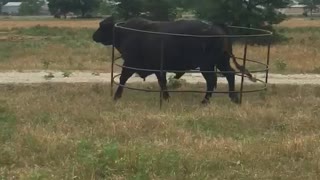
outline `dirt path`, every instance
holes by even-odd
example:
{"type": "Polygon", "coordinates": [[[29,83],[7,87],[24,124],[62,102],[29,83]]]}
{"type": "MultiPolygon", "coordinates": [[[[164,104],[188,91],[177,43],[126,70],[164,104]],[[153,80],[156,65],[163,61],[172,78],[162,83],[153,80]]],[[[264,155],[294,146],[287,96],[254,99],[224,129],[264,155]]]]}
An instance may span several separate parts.
{"type": "MultiPolygon", "coordinates": [[[[71,74],[58,71],[53,71],[21,72],[11,71],[9,72],[0,72],[0,84],[21,84],[44,83],[100,83],[106,83],[110,82],[111,77],[110,73],[103,73],[97,74],[90,72],[77,71],[73,71],[71,74]]],[[[315,85],[320,85],[320,75],[314,74],[293,74],[289,75],[273,74],[269,74],[269,84],[282,84],[315,85]]],[[[205,82],[201,74],[186,74],[181,78],[186,80],[188,83],[192,83],[205,82]]],[[[134,76],[128,80],[129,83],[138,82],[143,82],[143,80],[139,77],[134,76]]],[[[157,82],[156,77],[152,75],[147,78],[145,82],[157,82]]],[[[218,79],[218,83],[222,83],[223,84],[227,83],[225,78],[222,77],[218,79]]],[[[262,74],[253,74],[259,79],[264,80],[265,76],[262,74]]],[[[241,77],[236,77],[236,82],[239,83],[241,82],[241,77]]],[[[246,79],[245,82],[248,83],[253,83],[246,79]]]]}

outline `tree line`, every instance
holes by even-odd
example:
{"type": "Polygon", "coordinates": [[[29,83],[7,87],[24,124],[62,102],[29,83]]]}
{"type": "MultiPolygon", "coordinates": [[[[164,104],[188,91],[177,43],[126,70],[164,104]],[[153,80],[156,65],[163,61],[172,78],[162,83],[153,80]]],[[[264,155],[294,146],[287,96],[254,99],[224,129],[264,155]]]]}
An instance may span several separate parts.
{"type": "Polygon", "coordinates": [[[118,5],[115,13],[120,17],[127,18],[141,15],[142,14],[153,20],[168,20],[176,18],[180,11],[189,12],[202,19],[210,22],[221,23],[226,23],[232,25],[255,27],[271,27],[272,24],[276,24],[284,20],[285,16],[277,11],[277,9],[285,7],[292,2],[290,0],[217,0],[148,0],[115,0],[121,4],[118,5]]]}
{"type": "MultiPolygon", "coordinates": [[[[187,12],[197,17],[210,22],[223,23],[227,23],[231,25],[235,25],[255,27],[271,27],[272,24],[276,24],[282,21],[286,17],[277,11],[277,9],[286,7],[288,4],[292,3],[292,0],[47,0],[49,9],[52,14],[66,17],[67,13],[72,12],[83,17],[87,17],[93,14],[112,14],[120,19],[127,19],[131,17],[136,17],[140,16],[148,18],[148,19],[161,21],[172,20],[181,17],[181,14],[187,12]]],[[[45,0],[23,0],[22,2],[21,9],[24,14],[35,14],[31,12],[39,11],[45,0]]],[[[299,0],[299,2],[305,4],[312,10],[317,9],[320,2],[320,0],[299,0]]],[[[4,4],[9,0],[0,0],[0,4],[4,4]]]]}

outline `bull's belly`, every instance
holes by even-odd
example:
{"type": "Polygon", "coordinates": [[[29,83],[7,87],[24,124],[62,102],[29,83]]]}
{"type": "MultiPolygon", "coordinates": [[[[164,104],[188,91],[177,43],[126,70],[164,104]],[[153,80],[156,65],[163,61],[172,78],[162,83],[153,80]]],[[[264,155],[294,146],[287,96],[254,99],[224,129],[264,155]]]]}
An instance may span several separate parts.
{"type": "Polygon", "coordinates": [[[125,66],[136,68],[133,70],[142,78],[144,78],[150,75],[155,73],[160,72],[161,68],[165,71],[168,72],[187,71],[196,69],[205,65],[210,66],[206,61],[205,58],[202,58],[198,56],[197,57],[193,56],[185,57],[187,56],[177,56],[173,55],[165,58],[162,66],[161,63],[161,57],[148,55],[149,56],[144,56],[143,58],[131,59],[128,61],[125,60],[125,66]]]}
{"type": "Polygon", "coordinates": [[[162,66],[160,61],[159,64],[149,65],[142,65],[143,69],[157,70],[161,70],[162,69],[168,71],[174,71],[179,70],[179,71],[195,69],[199,67],[200,67],[200,65],[189,63],[184,63],[186,64],[180,63],[172,63],[164,62],[162,66]]]}

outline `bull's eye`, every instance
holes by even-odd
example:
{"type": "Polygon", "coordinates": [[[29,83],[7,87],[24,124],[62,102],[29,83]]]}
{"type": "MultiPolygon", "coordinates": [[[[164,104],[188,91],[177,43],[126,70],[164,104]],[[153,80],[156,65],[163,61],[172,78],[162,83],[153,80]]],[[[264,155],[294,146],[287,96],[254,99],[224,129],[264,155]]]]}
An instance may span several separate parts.
{"type": "Polygon", "coordinates": [[[99,29],[104,32],[109,31],[110,27],[109,29],[108,27],[104,25],[105,26],[101,26],[99,29]]]}
{"type": "Polygon", "coordinates": [[[112,29],[113,25],[112,27],[112,24],[107,23],[103,22],[101,24],[100,22],[100,27],[99,28],[104,31],[109,31],[107,30],[112,29]]]}

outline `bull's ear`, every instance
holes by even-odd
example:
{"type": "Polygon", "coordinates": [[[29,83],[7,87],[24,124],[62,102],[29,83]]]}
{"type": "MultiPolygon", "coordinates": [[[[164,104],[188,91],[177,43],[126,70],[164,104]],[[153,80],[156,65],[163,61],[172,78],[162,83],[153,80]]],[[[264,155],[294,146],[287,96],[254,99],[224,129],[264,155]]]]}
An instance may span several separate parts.
{"type": "Polygon", "coordinates": [[[111,23],[112,21],[112,24],[115,20],[114,16],[112,14],[109,18],[111,23]]]}
{"type": "Polygon", "coordinates": [[[112,16],[110,16],[105,19],[105,20],[107,24],[114,24],[114,17],[112,16]]]}
{"type": "Polygon", "coordinates": [[[104,20],[100,22],[100,26],[113,25],[114,23],[114,17],[112,16],[110,16],[104,19],[104,20]]]}

